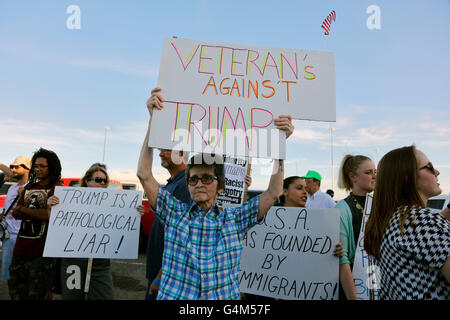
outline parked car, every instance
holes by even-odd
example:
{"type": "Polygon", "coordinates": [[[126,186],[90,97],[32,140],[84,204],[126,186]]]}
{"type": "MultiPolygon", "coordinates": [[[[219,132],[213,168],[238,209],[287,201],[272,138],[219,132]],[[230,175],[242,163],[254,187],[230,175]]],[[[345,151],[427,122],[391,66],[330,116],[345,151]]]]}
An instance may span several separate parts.
{"type": "Polygon", "coordinates": [[[433,209],[437,209],[440,211],[444,210],[450,200],[450,195],[444,195],[441,195],[429,198],[427,203],[427,207],[433,209]]]}

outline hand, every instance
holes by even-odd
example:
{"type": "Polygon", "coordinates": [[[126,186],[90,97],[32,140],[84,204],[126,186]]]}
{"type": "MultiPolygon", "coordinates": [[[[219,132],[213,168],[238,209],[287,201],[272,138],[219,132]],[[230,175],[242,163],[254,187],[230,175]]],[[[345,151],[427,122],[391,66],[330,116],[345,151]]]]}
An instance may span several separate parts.
{"type": "Polygon", "coordinates": [[[245,183],[248,189],[250,187],[252,182],[252,178],[251,178],[250,174],[247,174],[245,178],[245,183]]]}
{"type": "Polygon", "coordinates": [[[12,211],[12,213],[11,213],[14,219],[19,220],[21,220],[23,215],[22,214],[20,211],[22,208],[22,206],[16,206],[12,211]]]}
{"type": "Polygon", "coordinates": [[[156,296],[158,295],[159,285],[154,282],[152,282],[149,289],[149,295],[152,296],[156,296]]]}
{"type": "Polygon", "coordinates": [[[59,204],[59,198],[57,196],[53,195],[52,196],[48,198],[47,203],[47,207],[50,208],[54,206],[59,204]]]}
{"type": "Polygon", "coordinates": [[[342,243],[338,243],[336,246],[334,251],[333,254],[335,257],[342,258],[344,255],[343,246],[342,248],[342,243]]]}
{"type": "Polygon", "coordinates": [[[136,209],[141,216],[143,216],[145,212],[145,206],[141,205],[140,205],[136,207],[136,209]]]}
{"type": "Polygon", "coordinates": [[[274,123],[279,130],[285,131],[286,135],[286,139],[287,138],[293,133],[294,129],[294,127],[292,123],[292,117],[289,115],[280,115],[279,117],[274,120],[274,123]]]}
{"type": "Polygon", "coordinates": [[[153,108],[157,108],[158,110],[162,110],[163,108],[163,98],[161,94],[162,89],[160,88],[156,88],[151,91],[151,97],[146,101],[147,108],[150,114],[151,117],[153,113],[153,108]]]}

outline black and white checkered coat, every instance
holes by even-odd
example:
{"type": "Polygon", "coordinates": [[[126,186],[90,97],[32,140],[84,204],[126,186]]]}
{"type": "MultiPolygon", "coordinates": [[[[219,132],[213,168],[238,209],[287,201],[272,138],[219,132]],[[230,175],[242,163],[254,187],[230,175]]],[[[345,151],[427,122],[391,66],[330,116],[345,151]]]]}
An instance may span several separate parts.
{"type": "Polygon", "coordinates": [[[440,214],[426,209],[414,209],[406,219],[404,225],[404,235],[400,233],[399,221],[400,213],[404,208],[396,211],[386,229],[383,238],[380,248],[381,256],[377,263],[381,277],[381,281],[379,289],[380,299],[398,300],[413,299],[450,299],[450,287],[440,270],[450,254],[450,222],[440,214]]]}

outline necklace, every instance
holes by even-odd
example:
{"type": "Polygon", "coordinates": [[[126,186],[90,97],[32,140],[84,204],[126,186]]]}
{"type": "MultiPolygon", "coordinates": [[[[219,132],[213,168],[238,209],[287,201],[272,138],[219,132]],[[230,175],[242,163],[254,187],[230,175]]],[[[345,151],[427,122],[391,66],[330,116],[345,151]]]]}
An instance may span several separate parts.
{"type": "Polygon", "coordinates": [[[362,214],[364,213],[364,209],[359,203],[356,199],[356,198],[353,194],[352,192],[351,195],[351,196],[354,202],[356,207],[362,214]]]}

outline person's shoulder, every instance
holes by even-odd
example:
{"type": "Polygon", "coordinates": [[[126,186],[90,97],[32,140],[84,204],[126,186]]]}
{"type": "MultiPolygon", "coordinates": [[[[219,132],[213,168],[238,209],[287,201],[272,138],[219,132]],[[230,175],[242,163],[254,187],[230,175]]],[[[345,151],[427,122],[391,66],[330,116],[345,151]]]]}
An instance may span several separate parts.
{"type": "Polygon", "coordinates": [[[434,225],[437,223],[442,224],[442,225],[447,227],[448,230],[450,224],[448,221],[439,211],[428,208],[416,208],[411,211],[414,220],[419,221],[425,224],[429,224],[434,225]]]}
{"type": "Polygon", "coordinates": [[[346,199],[341,199],[343,200],[339,200],[336,204],[335,207],[340,207],[338,208],[343,207],[344,207],[348,206],[345,200],[346,199]]]}

